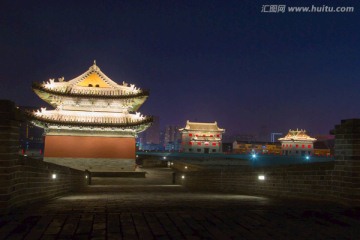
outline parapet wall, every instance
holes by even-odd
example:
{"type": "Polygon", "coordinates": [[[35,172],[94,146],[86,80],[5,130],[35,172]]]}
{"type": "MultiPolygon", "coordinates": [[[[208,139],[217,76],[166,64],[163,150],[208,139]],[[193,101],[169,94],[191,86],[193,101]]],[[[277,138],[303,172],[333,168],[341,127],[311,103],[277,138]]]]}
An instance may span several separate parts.
{"type": "Polygon", "coordinates": [[[22,158],[15,162],[15,164],[10,168],[4,169],[3,167],[0,176],[1,179],[0,184],[1,193],[0,198],[0,211],[8,211],[17,207],[24,206],[30,203],[42,201],[57,197],[84,188],[87,184],[84,172],[53,164],[34,159],[26,158],[22,158]]]}
{"type": "Polygon", "coordinates": [[[335,162],[334,171],[332,177],[333,192],[336,199],[355,205],[360,206],[360,119],[349,119],[347,120],[342,120],[340,124],[335,126],[334,130],[332,132],[335,136],[335,162]]]}
{"type": "Polygon", "coordinates": [[[23,158],[18,155],[19,143],[19,124],[22,119],[20,112],[18,111],[13,102],[5,100],[0,100],[0,213],[8,212],[17,207],[26,205],[26,204],[49,199],[66,194],[67,193],[85,187],[87,182],[85,178],[84,172],[75,170],[65,167],[29,158],[23,158]],[[56,174],[56,179],[52,179],[52,174],[56,174]]]}
{"type": "Polygon", "coordinates": [[[290,197],[323,200],[332,200],[333,193],[332,190],[332,175],[334,166],[334,162],[326,162],[322,163],[313,163],[309,164],[262,168],[240,167],[236,168],[228,167],[213,169],[197,169],[193,171],[192,167],[188,166],[186,172],[183,167],[184,163],[175,164],[175,168],[180,170],[177,175],[177,182],[192,190],[203,191],[208,191],[243,194],[280,197],[290,197]],[[259,180],[259,176],[264,176],[266,180],[259,180]]]}

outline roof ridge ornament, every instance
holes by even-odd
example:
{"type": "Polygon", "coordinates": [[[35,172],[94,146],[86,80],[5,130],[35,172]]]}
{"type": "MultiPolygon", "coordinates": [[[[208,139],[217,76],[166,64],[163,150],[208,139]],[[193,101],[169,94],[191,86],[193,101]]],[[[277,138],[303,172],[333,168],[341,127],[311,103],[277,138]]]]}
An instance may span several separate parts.
{"type": "Polygon", "coordinates": [[[94,60],[93,64],[90,68],[90,70],[99,71],[100,71],[100,69],[96,64],[96,60],[94,60]]]}

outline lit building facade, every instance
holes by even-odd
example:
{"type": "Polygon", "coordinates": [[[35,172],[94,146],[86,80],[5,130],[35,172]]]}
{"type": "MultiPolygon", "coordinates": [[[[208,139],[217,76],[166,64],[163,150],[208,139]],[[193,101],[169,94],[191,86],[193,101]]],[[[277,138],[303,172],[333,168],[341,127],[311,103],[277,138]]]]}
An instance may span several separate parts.
{"type": "Polygon", "coordinates": [[[313,155],[314,153],[314,142],[317,140],[307,135],[305,130],[289,130],[288,134],[285,137],[277,139],[281,142],[282,155],[299,156],[306,156],[313,155]]]}
{"type": "Polygon", "coordinates": [[[267,154],[274,154],[278,155],[282,153],[282,151],[280,143],[276,143],[258,142],[237,141],[234,141],[233,144],[233,153],[244,154],[252,153],[267,154]]]}
{"type": "Polygon", "coordinates": [[[134,170],[135,162],[135,138],[139,132],[146,130],[152,124],[152,118],[141,115],[138,110],[148,97],[148,92],[137,88],[132,84],[128,84],[124,82],[120,85],[108,78],[95,63],[86,72],[71,80],[65,82],[63,78],[57,80],[51,79],[47,82],[39,83],[33,83],[32,87],[34,92],[42,99],[55,108],[55,110],[47,110],[43,108],[37,111],[29,112],[29,116],[34,124],[45,129],[45,138],[44,161],[66,166],[76,169],[94,171],[127,171],[134,170]]]}
{"type": "Polygon", "coordinates": [[[314,142],[314,151],[313,155],[316,156],[325,157],[329,157],[333,155],[333,151],[326,142],[317,140],[318,141],[314,142]]]}
{"type": "Polygon", "coordinates": [[[217,122],[211,123],[207,123],[193,122],[187,121],[186,126],[178,130],[181,132],[182,146],[182,152],[199,153],[217,153],[221,152],[222,146],[222,134],[226,131],[217,126],[217,122]]]}

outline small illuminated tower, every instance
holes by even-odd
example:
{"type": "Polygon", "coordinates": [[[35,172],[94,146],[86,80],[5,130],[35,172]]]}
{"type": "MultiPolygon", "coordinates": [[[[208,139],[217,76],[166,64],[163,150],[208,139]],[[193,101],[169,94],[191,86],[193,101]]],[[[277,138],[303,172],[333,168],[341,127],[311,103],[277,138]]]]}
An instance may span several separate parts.
{"type": "Polygon", "coordinates": [[[137,112],[148,96],[148,92],[137,88],[133,84],[123,83],[119,85],[104,74],[95,62],[86,72],[68,82],[61,78],[56,81],[51,78],[48,82],[38,83],[33,83],[32,87],[34,92],[42,99],[55,108],[54,110],[46,110],[45,108],[29,113],[31,119],[34,124],[45,129],[45,138],[44,161],[66,166],[81,170],[100,171],[125,171],[134,170],[135,162],[135,138],[139,132],[146,130],[152,124],[152,118],[144,116],[137,112]]]}
{"type": "Polygon", "coordinates": [[[307,135],[305,130],[292,130],[290,129],[288,133],[285,137],[277,139],[281,142],[282,153],[283,155],[298,156],[306,156],[313,155],[314,147],[313,149],[313,144],[316,140],[315,138],[311,138],[311,137],[307,135]]]}
{"type": "Polygon", "coordinates": [[[212,123],[208,123],[194,122],[187,121],[186,126],[178,130],[182,133],[182,152],[201,153],[217,153],[221,152],[222,146],[222,134],[226,131],[217,126],[217,122],[212,123]]]}

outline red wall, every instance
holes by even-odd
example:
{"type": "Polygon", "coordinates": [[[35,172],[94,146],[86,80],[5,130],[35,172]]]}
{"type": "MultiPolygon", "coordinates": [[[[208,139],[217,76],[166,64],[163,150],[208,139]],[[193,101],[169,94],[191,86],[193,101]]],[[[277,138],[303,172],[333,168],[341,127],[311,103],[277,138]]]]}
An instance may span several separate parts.
{"type": "Polygon", "coordinates": [[[45,144],[44,157],[52,157],[75,158],[120,158],[135,159],[135,138],[125,138],[107,137],[85,136],[45,136],[45,144]]]}

